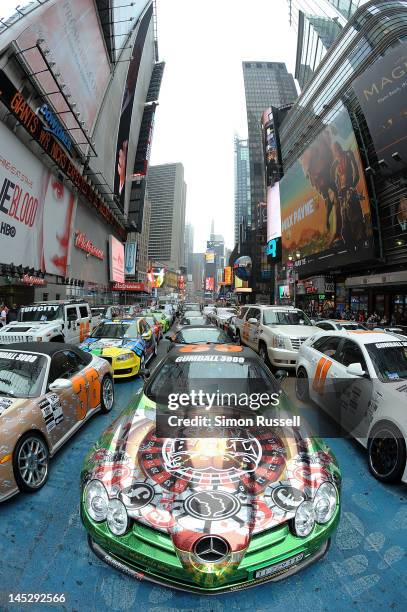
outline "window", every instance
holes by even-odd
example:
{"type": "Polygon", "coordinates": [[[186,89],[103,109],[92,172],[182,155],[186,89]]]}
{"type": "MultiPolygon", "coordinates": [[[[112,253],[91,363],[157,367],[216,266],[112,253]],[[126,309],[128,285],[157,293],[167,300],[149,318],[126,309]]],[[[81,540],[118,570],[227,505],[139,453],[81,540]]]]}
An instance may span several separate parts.
{"type": "Polygon", "coordinates": [[[48,383],[51,383],[60,378],[66,379],[71,377],[84,367],[78,355],[72,351],[66,350],[54,354],[52,358],[48,383]]]}
{"type": "Polygon", "coordinates": [[[318,323],[317,326],[318,327],[324,330],[330,330],[334,329],[334,325],[329,323],[318,323]]]}
{"type": "Polygon", "coordinates": [[[87,318],[89,315],[87,306],[80,306],[79,309],[80,313],[80,317],[83,318],[87,318]]]}
{"type": "Polygon", "coordinates": [[[367,371],[366,363],[361,350],[359,346],[354,342],[349,340],[345,340],[340,351],[339,351],[337,360],[346,367],[353,363],[360,363],[363,370],[367,371]]]}
{"type": "Polygon", "coordinates": [[[242,307],[239,312],[238,315],[239,318],[243,319],[245,315],[248,310],[248,307],[242,307]]]}
{"type": "Polygon", "coordinates": [[[324,337],[317,339],[312,346],[315,349],[329,357],[333,358],[335,354],[342,339],[341,337],[329,336],[328,337],[324,336],[324,337]]]}
{"type": "Polygon", "coordinates": [[[67,307],[66,310],[67,320],[75,320],[76,322],[77,318],[77,312],[76,307],[67,307]]]}
{"type": "Polygon", "coordinates": [[[257,308],[250,308],[247,314],[246,320],[248,321],[249,319],[254,318],[259,322],[260,322],[261,315],[260,314],[260,310],[257,308]]]}

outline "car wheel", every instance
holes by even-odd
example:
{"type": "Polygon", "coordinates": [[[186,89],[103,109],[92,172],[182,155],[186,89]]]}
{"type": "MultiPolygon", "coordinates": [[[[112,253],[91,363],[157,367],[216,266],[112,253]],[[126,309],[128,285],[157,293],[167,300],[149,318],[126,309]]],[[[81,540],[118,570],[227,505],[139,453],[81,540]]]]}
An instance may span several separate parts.
{"type": "Polygon", "coordinates": [[[112,378],[109,376],[105,376],[102,381],[101,390],[101,410],[104,414],[110,412],[113,407],[114,403],[114,386],[112,378]]]}
{"type": "Polygon", "coordinates": [[[44,439],[38,433],[32,432],[24,435],[18,441],[13,454],[13,469],[16,482],[20,490],[30,493],[34,493],[44,485],[48,477],[49,457],[49,453],[47,445],[44,439]]]}
{"type": "Polygon", "coordinates": [[[307,373],[304,368],[299,368],[296,377],[296,392],[297,398],[301,401],[305,402],[309,400],[309,381],[307,373]]]}
{"type": "Polygon", "coordinates": [[[266,346],[262,343],[261,343],[259,347],[259,355],[263,362],[267,364],[268,362],[268,355],[266,346]]]}
{"type": "Polygon", "coordinates": [[[389,422],[383,422],[375,425],[369,437],[368,446],[368,459],[369,469],[375,478],[383,482],[396,482],[400,480],[406,465],[406,444],[402,434],[396,426],[389,422]]]}

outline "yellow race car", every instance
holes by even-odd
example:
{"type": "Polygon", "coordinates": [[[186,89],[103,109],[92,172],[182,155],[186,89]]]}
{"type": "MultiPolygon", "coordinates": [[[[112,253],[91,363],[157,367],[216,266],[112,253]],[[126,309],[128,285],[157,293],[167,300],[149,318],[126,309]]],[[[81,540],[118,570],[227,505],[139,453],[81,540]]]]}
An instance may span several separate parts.
{"type": "Polygon", "coordinates": [[[102,322],[94,329],[89,337],[80,345],[80,349],[106,359],[112,366],[114,379],[129,378],[135,376],[139,371],[157,352],[157,345],[155,337],[145,318],[140,317],[132,320],[115,320],[102,322]]]}

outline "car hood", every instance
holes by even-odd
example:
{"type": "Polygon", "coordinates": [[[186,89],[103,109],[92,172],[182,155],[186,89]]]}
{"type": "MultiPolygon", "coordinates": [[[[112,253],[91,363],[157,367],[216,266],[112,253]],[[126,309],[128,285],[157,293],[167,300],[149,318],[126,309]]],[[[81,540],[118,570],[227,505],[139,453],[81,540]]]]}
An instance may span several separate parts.
{"type": "Polygon", "coordinates": [[[306,338],[310,337],[316,333],[321,332],[321,329],[314,326],[302,325],[275,325],[269,326],[275,333],[289,337],[301,337],[306,338]]]}
{"type": "Polygon", "coordinates": [[[99,338],[89,337],[78,347],[87,352],[92,352],[93,354],[100,355],[113,356],[127,350],[132,350],[139,356],[143,351],[143,341],[140,339],[123,339],[99,338]]]}
{"type": "Polygon", "coordinates": [[[231,432],[228,438],[217,439],[157,438],[155,431],[155,404],[141,393],[132,404],[104,433],[86,458],[82,473],[82,486],[93,479],[102,480],[110,497],[119,497],[125,505],[129,516],[151,528],[165,532],[171,537],[179,558],[187,570],[190,565],[191,552],[197,540],[205,534],[218,535],[228,541],[234,564],[238,565],[254,535],[282,524],[292,519],[299,504],[307,497],[312,498],[316,490],[323,481],[329,480],[339,485],[340,473],[333,455],[321,440],[304,437],[292,431],[287,435],[267,427],[253,428],[251,432],[241,429],[231,432]]]}

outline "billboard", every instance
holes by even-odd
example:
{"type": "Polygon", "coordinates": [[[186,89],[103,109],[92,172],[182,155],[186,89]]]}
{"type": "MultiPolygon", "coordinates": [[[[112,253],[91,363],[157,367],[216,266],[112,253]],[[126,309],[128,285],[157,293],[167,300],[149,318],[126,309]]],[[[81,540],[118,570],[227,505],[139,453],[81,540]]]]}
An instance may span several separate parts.
{"type": "Polygon", "coordinates": [[[119,198],[118,202],[122,212],[124,209],[127,171],[127,159],[130,130],[134,99],[144,45],[153,14],[153,5],[151,5],[145,14],[140,23],[133,46],[131,60],[129,64],[125,86],[122,99],[116,152],[114,191],[119,198]]]}
{"type": "Polygon", "coordinates": [[[72,225],[76,204],[76,197],[28,150],[4,124],[0,122],[0,140],[1,144],[0,161],[0,262],[33,267],[35,269],[62,276],[66,275],[72,231],[72,225]]]}
{"type": "Polygon", "coordinates": [[[205,291],[214,291],[214,278],[212,277],[207,277],[205,280],[205,291]]]}
{"type": "Polygon", "coordinates": [[[108,13],[111,14],[111,19],[108,20],[112,22],[113,37],[115,42],[113,50],[116,60],[118,60],[123,46],[126,42],[126,36],[134,26],[150,0],[135,0],[131,3],[125,2],[122,0],[111,0],[112,11],[108,13]]]}
{"type": "MultiPolygon", "coordinates": [[[[54,72],[60,72],[60,79],[65,85],[76,104],[76,109],[90,131],[92,128],[110,77],[110,66],[98,18],[93,0],[66,0],[62,2],[54,2],[45,10],[40,12],[40,18],[36,18],[37,11],[23,19],[27,26],[17,38],[17,44],[24,53],[24,58],[30,68],[30,73],[37,73],[36,78],[45,92],[54,92],[56,88],[54,79],[46,67],[36,45],[38,39],[43,39],[42,48],[49,49],[48,60],[55,62],[54,72]]],[[[51,99],[54,107],[60,118],[68,128],[79,128],[71,113],[66,113],[67,107],[61,94],[54,94],[51,99]]]]}
{"type": "Polygon", "coordinates": [[[272,186],[267,187],[267,240],[268,242],[277,238],[281,237],[281,225],[280,190],[279,181],[272,186]]]}
{"type": "Polygon", "coordinates": [[[124,283],[124,244],[117,240],[113,235],[109,235],[109,250],[110,272],[110,281],[117,283],[124,283]]]}
{"type": "Polygon", "coordinates": [[[136,269],[137,246],[137,242],[126,242],[125,247],[125,257],[124,272],[126,276],[131,276],[135,275],[136,269]]]}
{"type": "Polygon", "coordinates": [[[405,163],[407,159],[407,100],[406,96],[407,80],[407,42],[388,51],[360,76],[353,83],[353,88],[358,98],[366,119],[375,147],[378,159],[384,159],[388,168],[381,166],[383,173],[393,173],[402,169],[401,160],[405,163]],[[394,152],[399,154],[399,162],[391,156],[394,152]]]}
{"type": "Polygon", "coordinates": [[[232,283],[232,268],[229,266],[224,268],[224,279],[225,285],[231,285],[232,283]]]}
{"type": "Polygon", "coordinates": [[[336,266],[369,259],[374,256],[373,236],[369,200],[363,169],[356,140],[347,111],[343,108],[288,170],[280,183],[281,219],[283,263],[291,256],[302,271],[310,272],[325,269],[329,266],[329,262],[336,266]]]}
{"type": "Polygon", "coordinates": [[[214,263],[215,263],[215,252],[211,250],[207,250],[205,254],[205,260],[207,264],[214,263]]]}

